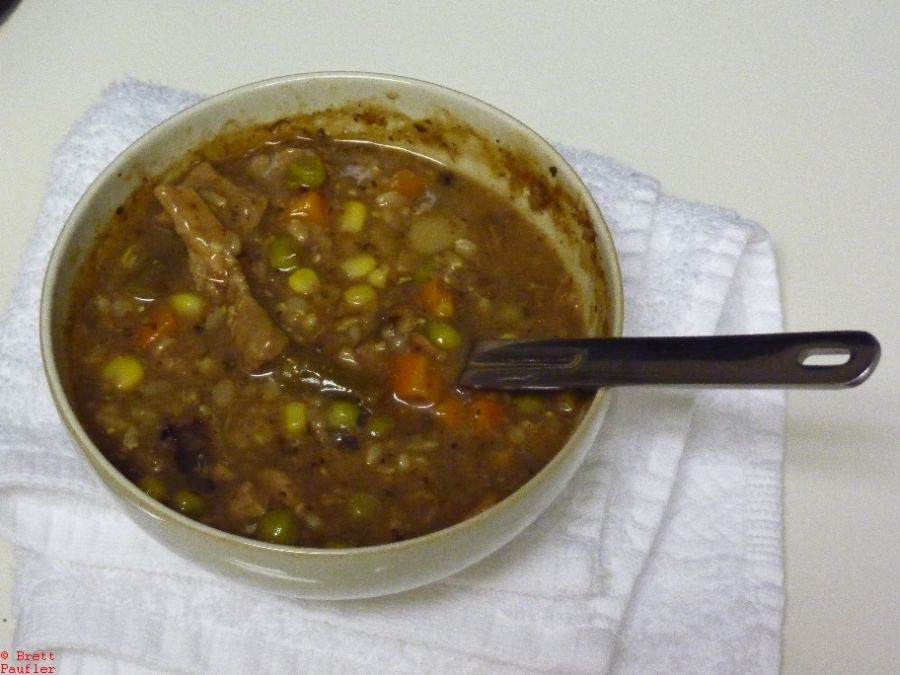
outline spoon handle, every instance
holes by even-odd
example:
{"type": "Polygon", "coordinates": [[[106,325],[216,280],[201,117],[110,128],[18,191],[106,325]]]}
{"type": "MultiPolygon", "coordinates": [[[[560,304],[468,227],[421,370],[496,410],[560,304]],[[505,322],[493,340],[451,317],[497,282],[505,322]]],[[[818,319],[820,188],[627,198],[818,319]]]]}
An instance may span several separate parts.
{"type": "Polygon", "coordinates": [[[556,339],[523,341],[483,341],[474,343],[459,380],[465,387],[514,390],[593,389],[612,386],[653,385],[732,387],[804,387],[831,388],[856,386],[866,380],[878,362],[881,347],[873,335],[861,331],[818,332],[689,337],[556,339]]]}

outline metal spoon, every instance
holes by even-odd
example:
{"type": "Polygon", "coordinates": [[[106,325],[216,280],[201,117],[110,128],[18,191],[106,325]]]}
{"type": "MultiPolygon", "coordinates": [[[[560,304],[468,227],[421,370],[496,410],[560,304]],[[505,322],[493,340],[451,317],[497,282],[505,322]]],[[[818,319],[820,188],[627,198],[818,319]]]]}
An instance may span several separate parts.
{"type": "Polygon", "coordinates": [[[497,340],[476,342],[471,349],[458,383],[471,388],[515,390],[594,389],[613,386],[664,385],[719,387],[805,387],[828,388],[851,387],[863,383],[874,370],[880,355],[880,345],[873,335],[860,331],[793,333],[661,338],[603,338],[514,341],[497,340]]]}

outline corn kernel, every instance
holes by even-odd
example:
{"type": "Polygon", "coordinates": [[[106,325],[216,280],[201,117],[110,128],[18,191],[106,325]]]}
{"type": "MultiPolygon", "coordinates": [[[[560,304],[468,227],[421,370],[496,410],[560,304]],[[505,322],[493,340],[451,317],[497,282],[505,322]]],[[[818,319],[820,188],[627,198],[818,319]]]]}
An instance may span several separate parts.
{"type": "Polygon", "coordinates": [[[307,412],[306,405],[302,402],[295,402],[286,403],[283,410],[283,422],[285,433],[289,436],[297,436],[306,432],[308,423],[307,412]]]}
{"type": "Polygon", "coordinates": [[[345,201],[339,220],[339,224],[341,231],[353,233],[357,233],[361,231],[365,223],[367,215],[367,206],[362,202],[354,200],[345,201]]]}
{"type": "Polygon", "coordinates": [[[143,367],[139,361],[135,358],[130,356],[116,356],[103,369],[102,374],[112,385],[121,390],[130,390],[135,386],[143,379],[144,371],[143,367]]]}
{"type": "Polygon", "coordinates": [[[375,269],[367,276],[367,280],[373,287],[381,289],[385,288],[387,280],[389,269],[387,265],[381,265],[375,269]]]}
{"type": "Polygon", "coordinates": [[[353,307],[361,307],[366,305],[375,300],[377,294],[374,288],[367,284],[359,284],[350,287],[344,293],[344,299],[347,304],[353,307]]]}
{"type": "Polygon", "coordinates": [[[340,266],[349,279],[359,279],[365,277],[375,270],[377,263],[373,256],[365,254],[359,254],[346,258],[340,266]]]}
{"type": "Polygon", "coordinates": [[[301,294],[309,294],[319,287],[319,278],[314,269],[304,267],[293,271],[288,279],[289,287],[295,292],[301,294]]]}

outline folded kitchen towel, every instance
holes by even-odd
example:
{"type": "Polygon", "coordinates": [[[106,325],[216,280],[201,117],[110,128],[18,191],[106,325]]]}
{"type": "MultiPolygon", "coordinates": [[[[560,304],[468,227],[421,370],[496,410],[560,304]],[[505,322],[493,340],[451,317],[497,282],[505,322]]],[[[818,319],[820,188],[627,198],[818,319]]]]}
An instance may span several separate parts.
{"type": "MultiPolygon", "coordinates": [[[[779,391],[624,390],[617,392],[591,455],[565,494],[527,531],[492,557],[445,581],[391,597],[334,603],[277,597],[219,578],[169,552],[132,524],[91,473],[65,435],[42,377],[37,335],[40,282],[53,242],[76,200],[101,169],[142,132],[201,97],[136,80],[113,84],[73,127],[56,152],[45,199],[10,302],[0,324],[0,535],[17,546],[14,586],[17,650],[54,650],[59,673],[258,672],[351,673],[773,673],[778,671],[782,612],[781,477],[784,399],[779,391]]],[[[665,197],[654,181],[593,153],[561,148],[603,207],[620,253],[625,285],[628,335],[670,335],[779,331],[781,314],[773,252],[764,230],[732,213],[665,197]]]]}

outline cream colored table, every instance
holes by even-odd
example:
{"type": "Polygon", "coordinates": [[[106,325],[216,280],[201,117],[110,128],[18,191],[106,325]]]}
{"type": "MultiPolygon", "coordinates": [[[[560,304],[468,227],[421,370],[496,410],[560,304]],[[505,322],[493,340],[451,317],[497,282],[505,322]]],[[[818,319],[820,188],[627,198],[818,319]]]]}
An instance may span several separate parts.
{"type": "MultiPolygon", "coordinates": [[[[319,70],[368,70],[416,76],[460,89],[504,108],[552,140],[601,152],[659,179],[668,194],[731,208],[765,225],[777,245],[788,329],[865,328],[880,336],[885,351],[879,371],[863,388],[845,392],[791,393],[785,466],[787,599],[783,673],[900,673],[900,438],[897,351],[900,341],[900,11],[898,3],[794,4],[780,2],[679,4],[642,2],[611,8],[599,3],[507,2],[209,2],[186,0],[174,3],[24,0],[0,27],[0,303],[5,303],[39,206],[55,145],[107,83],[128,75],[207,93],[281,74],[319,70]]],[[[0,648],[13,648],[9,594],[12,554],[4,543],[0,555],[0,648]]]]}

